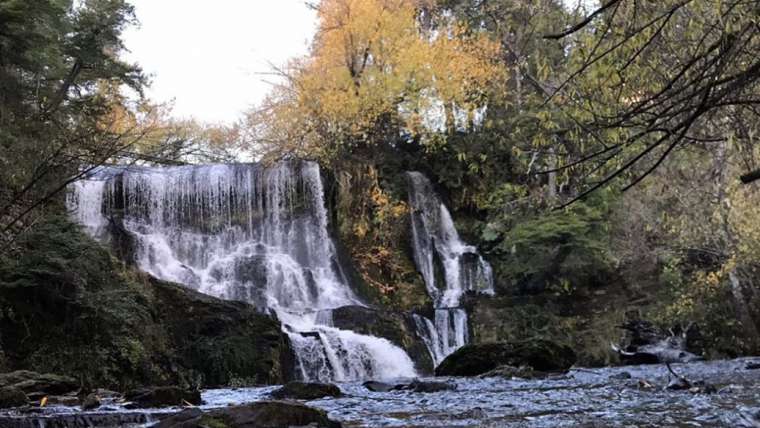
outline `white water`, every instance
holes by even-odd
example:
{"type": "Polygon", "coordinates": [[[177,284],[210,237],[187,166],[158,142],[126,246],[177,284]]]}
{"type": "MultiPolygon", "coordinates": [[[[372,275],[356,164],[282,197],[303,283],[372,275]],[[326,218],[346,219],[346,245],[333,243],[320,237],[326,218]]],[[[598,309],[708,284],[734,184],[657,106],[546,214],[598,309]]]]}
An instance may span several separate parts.
{"type": "Polygon", "coordinates": [[[460,307],[462,296],[468,291],[493,294],[493,283],[491,267],[477,252],[476,248],[463,242],[459,236],[449,212],[435,192],[431,183],[424,175],[418,172],[408,172],[407,177],[409,184],[409,204],[412,210],[411,214],[414,256],[415,262],[424,279],[427,290],[433,301],[435,309],[434,320],[430,320],[419,315],[414,315],[418,331],[423,338],[436,365],[440,363],[445,357],[468,342],[467,312],[460,307]]]}
{"type": "Polygon", "coordinates": [[[297,357],[297,370],[304,380],[347,381],[370,379],[391,379],[415,376],[414,364],[403,350],[384,339],[331,327],[331,310],[342,306],[363,304],[351,290],[338,262],[333,241],[328,233],[328,220],[319,168],[312,162],[283,162],[268,168],[248,164],[168,167],[160,168],[101,169],[93,179],[75,183],[67,200],[74,216],[92,235],[102,239],[112,217],[121,220],[122,226],[136,241],[136,262],[139,268],[161,279],[178,282],[214,296],[251,302],[263,311],[274,311],[283,324],[283,328],[290,338],[297,357]]]}

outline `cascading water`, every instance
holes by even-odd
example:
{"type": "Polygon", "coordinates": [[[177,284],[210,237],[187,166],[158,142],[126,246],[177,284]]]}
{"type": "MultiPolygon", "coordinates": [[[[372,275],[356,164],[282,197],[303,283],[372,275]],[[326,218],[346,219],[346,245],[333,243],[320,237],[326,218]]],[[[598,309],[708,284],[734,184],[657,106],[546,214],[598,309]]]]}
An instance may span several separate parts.
{"type": "Polygon", "coordinates": [[[415,314],[414,316],[419,336],[423,337],[426,344],[436,365],[440,363],[445,357],[468,342],[467,312],[460,307],[462,295],[468,291],[493,294],[493,284],[491,267],[478,253],[476,248],[461,241],[448,210],[436,194],[430,181],[420,172],[407,172],[407,178],[409,185],[409,204],[412,210],[411,216],[414,258],[416,264],[424,279],[426,287],[435,307],[434,321],[415,314]]]}
{"type": "Polygon", "coordinates": [[[101,168],[89,179],[75,183],[67,201],[75,218],[96,238],[109,239],[109,228],[117,227],[132,236],[136,261],[139,268],[161,279],[181,283],[205,293],[223,298],[248,301],[263,311],[274,311],[283,324],[296,354],[297,370],[304,380],[345,381],[375,378],[389,379],[415,376],[414,364],[405,352],[385,339],[360,334],[331,327],[331,310],[342,306],[362,304],[352,291],[337,259],[334,244],[328,232],[328,221],[319,167],[313,162],[282,162],[268,168],[253,164],[186,166],[155,168],[101,168]]]}

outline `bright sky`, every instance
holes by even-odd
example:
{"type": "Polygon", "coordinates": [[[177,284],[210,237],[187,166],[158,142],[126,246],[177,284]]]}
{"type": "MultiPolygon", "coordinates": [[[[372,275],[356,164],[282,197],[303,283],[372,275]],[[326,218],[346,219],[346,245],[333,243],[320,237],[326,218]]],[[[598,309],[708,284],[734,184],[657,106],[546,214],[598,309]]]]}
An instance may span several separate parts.
{"type": "Polygon", "coordinates": [[[272,81],[273,77],[256,74],[270,72],[269,63],[282,65],[290,58],[305,54],[316,27],[316,15],[300,0],[131,0],[141,25],[126,32],[124,39],[129,50],[128,59],[139,63],[147,73],[151,74],[153,83],[148,92],[150,98],[159,102],[175,100],[175,117],[192,117],[205,122],[233,122],[243,111],[259,102],[268,92],[271,86],[262,80],[272,81]]]}

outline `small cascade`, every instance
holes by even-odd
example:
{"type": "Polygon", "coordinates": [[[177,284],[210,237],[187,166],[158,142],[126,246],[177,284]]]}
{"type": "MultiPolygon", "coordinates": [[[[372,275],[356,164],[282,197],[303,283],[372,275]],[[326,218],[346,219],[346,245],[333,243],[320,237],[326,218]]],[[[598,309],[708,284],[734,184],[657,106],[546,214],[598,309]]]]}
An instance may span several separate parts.
{"type": "Polygon", "coordinates": [[[180,283],[208,294],[227,299],[248,301],[264,312],[273,311],[282,322],[297,357],[297,372],[307,381],[345,381],[369,379],[390,379],[415,376],[414,364],[405,352],[385,339],[362,335],[332,327],[331,310],[345,305],[363,305],[351,289],[338,261],[333,241],[328,232],[328,215],[325,207],[323,186],[318,165],[312,162],[282,162],[270,167],[248,164],[189,166],[150,168],[101,168],[89,179],[74,184],[67,199],[72,215],[94,237],[105,240],[119,231],[128,233],[134,243],[135,260],[139,268],[161,279],[180,283]]]}
{"type": "Polygon", "coordinates": [[[435,192],[431,183],[424,175],[418,172],[407,172],[409,187],[409,204],[412,210],[411,219],[414,259],[418,269],[423,276],[426,288],[434,304],[434,319],[430,320],[417,314],[414,315],[418,333],[424,340],[436,365],[440,363],[445,357],[467,343],[469,339],[467,312],[460,306],[462,296],[469,291],[488,294],[493,294],[493,283],[491,267],[478,253],[476,248],[463,242],[459,236],[449,212],[435,192]]]}

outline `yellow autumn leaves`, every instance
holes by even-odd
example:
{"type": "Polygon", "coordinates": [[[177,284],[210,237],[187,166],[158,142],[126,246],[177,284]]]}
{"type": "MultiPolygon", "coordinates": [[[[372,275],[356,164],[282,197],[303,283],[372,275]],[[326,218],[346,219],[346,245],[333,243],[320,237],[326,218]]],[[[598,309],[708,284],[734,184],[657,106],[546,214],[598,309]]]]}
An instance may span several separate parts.
{"type": "Polygon", "coordinates": [[[291,63],[287,71],[288,82],[266,101],[262,113],[270,125],[265,125],[261,140],[289,144],[282,137],[296,138],[302,142],[321,145],[338,144],[334,137],[368,140],[378,126],[386,126],[389,122],[412,134],[422,132],[432,108],[443,105],[449,118],[453,116],[450,111],[471,115],[473,111],[484,106],[486,89],[490,84],[505,77],[505,70],[500,63],[499,43],[480,33],[468,31],[456,21],[443,19],[435,28],[424,28],[419,21],[419,3],[414,0],[322,0],[318,8],[318,30],[309,56],[291,63]]]}

